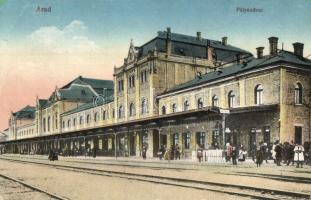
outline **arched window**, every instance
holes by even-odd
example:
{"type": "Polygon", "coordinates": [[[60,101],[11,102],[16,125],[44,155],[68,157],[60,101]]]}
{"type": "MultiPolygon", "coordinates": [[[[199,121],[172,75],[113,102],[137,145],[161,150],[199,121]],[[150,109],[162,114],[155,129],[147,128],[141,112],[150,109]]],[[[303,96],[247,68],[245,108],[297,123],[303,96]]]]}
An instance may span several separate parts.
{"type": "Polygon", "coordinates": [[[50,128],[51,118],[52,117],[48,116],[48,121],[47,119],[48,127],[48,132],[50,132],[50,128]]]}
{"type": "Polygon", "coordinates": [[[62,128],[65,128],[65,121],[62,121],[62,128]]]}
{"type": "Polygon", "coordinates": [[[141,110],[142,115],[143,114],[147,113],[147,102],[145,98],[142,99],[141,107],[142,109],[141,110]]]}
{"type": "Polygon", "coordinates": [[[123,105],[119,106],[118,113],[118,118],[122,118],[123,116],[123,106],[121,106],[123,105]]]}
{"type": "Polygon", "coordinates": [[[212,98],[212,106],[218,107],[219,105],[219,100],[217,95],[214,95],[212,98]]]}
{"type": "Polygon", "coordinates": [[[187,111],[189,108],[189,102],[186,100],[184,103],[184,111],[187,111]]]}
{"type": "Polygon", "coordinates": [[[43,118],[43,132],[46,132],[46,120],[47,119],[43,118]]]}
{"type": "Polygon", "coordinates": [[[71,124],[70,118],[67,122],[67,127],[70,128],[71,124]]]}
{"type": "Polygon", "coordinates": [[[228,107],[231,108],[235,107],[235,93],[234,95],[233,91],[230,91],[228,94],[228,107]]]}
{"type": "Polygon", "coordinates": [[[83,122],[83,116],[80,116],[79,123],[81,126],[83,122]]]}
{"type": "Polygon", "coordinates": [[[174,114],[177,110],[177,107],[175,102],[173,105],[172,103],[172,111],[174,114]]]}
{"type": "Polygon", "coordinates": [[[90,115],[88,113],[86,120],[87,125],[89,122],[90,124],[90,115]]]}
{"type": "Polygon", "coordinates": [[[297,83],[295,86],[295,104],[302,104],[303,102],[303,88],[301,83],[297,83]]]}
{"type": "Polygon", "coordinates": [[[203,102],[202,98],[199,98],[197,101],[197,108],[199,109],[203,108],[203,102]]]}
{"type": "Polygon", "coordinates": [[[76,126],[76,118],[74,118],[73,121],[73,126],[76,126]]]}
{"type": "Polygon", "coordinates": [[[94,122],[97,122],[98,118],[98,112],[95,112],[94,117],[94,122]]]}
{"type": "Polygon", "coordinates": [[[129,107],[129,116],[134,116],[135,114],[135,108],[134,103],[131,103],[129,107]]]}
{"type": "Polygon", "coordinates": [[[255,100],[255,104],[258,105],[262,104],[264,102],[262,101],[263,95],[263,88],[261,84],[260,84],[256,86],[255,89],[255,96],[254,94],[255,100]]]}
{"type": "Polygon", "coordinates": [[[166,114],[166,107],[164,106],[162,106],[162,113],[163,115],[166,114]]]}

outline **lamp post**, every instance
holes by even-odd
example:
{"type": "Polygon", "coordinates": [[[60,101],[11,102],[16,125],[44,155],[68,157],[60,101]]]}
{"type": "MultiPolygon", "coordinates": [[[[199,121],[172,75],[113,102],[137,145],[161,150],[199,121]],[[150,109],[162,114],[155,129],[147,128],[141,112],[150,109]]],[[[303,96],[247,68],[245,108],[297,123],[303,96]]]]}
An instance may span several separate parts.
{"type": "Polygon", "coordinates": [[[161,127],[158,128],[159,138],[159,151],[161,148],[161,127]]]}
{"type": "Polygon", "coordinates": [[[231,110],[225,109],[219,109],[219,111],[222,115],[222,127],[223,143],[223,148],[225,148],[225,126],[226,126],[225,124],[226,120],[226,116],[229,115],[230,111],[231,110]]]}
{"type": "MultiPolygon", "coordinates": [[[[228,127],[226,128],[225,129],[225,133],[227,137],[228,137],[228,136],[231,132],[231,131],[228,127]]],[[[224,142],[226,142],[225,140],[224,142]]]]}
{"type": "Polygon", "coordinates": [[[117,140],[116,136],[117,138],[117,134],[114,130],[113,136],[114,134],[114,140],[115,146],[114,144],[115,150],[115,158],[117,161],[117,140]]]}

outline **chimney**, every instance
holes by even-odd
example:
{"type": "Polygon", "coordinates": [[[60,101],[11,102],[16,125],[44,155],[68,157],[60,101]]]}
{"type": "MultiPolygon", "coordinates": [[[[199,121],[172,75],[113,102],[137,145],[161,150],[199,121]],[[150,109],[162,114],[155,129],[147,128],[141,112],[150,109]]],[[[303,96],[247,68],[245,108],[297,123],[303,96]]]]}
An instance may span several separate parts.
{"type": "Polygon", "coordinates": [[[169,27],[167,27],[167,39],[171,39],[171,28],[169,27]]]}
{"type": "Polygon", "coordinates": [[[295,42],[297,43],[293,43],[294,51],[294,53],[296,56],[303,57],[303,53],[304,45],[303,43],[295,42]]]}
{"type": "Polygon", "coordinates": [[[227,45],[227,41],[228,37],[222,37],[222,45],[227,45]]]}
{"type": "Polygon", "coordinates": [[[197,40],[201,40],[202,39],[201,36],[201,32],[197,32],[197,40]]]}
{"type": "Polygon", "coordinates": [[[256,48],[257,52],[257,58],[259,59],[263,58],[263,53],[264,47],[258,47],[256,48]]]}
{"type": "Polygon", "coordinates": [[[171,28],[169,27],[167,27],[167,31],[166,44],[166,55],[167,57],[171,55],[171,45],[172,47],[171,40],[171,28]]]}
{"type": "Polygon", "coordinates": [[[269,39],[270,47],[270,55],[275,55],[277,54],[278,44],[278,38],[276,37],[269,37],[271,38],[267,38],[269,39]]]}

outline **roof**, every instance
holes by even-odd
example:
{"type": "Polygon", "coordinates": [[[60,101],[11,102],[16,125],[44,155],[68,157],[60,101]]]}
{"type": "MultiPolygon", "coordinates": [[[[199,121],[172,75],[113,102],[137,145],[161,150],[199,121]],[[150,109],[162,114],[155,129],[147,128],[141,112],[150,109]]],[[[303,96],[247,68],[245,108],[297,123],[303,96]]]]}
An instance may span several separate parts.
{"type": "Polygon", "coordinates": [[[14,117],[15,115],[16,119],[34,119],[35,117],[35,107],[27,105],[27,106],[20,110],[14,113],[13,114],[14,117]]]}
{"type": "Polygon", "coordinates": [[[48,102],[48,100],[46,99],[38,99],[38,102],[40,107],[44,107],[48,102]]]}
{"type": "Polygon", "coordinates": [[[77,107],[78,108],[73,109],[63,113],[62,116],[67,115],[73,114],[81,111],[87,110],[93,108],[97,106],[101,106],[102,105],[107,104],[113,101],[113,96],[111,96],[101,101],[97,101],[96,105],[94,107],[94,102],[90,102],[77,107]]]}
{"type": "Polygon", "coordinates": [[[106,89],[107,93],[109,90],[109,92],[114,89],[113,81],[111,80],[94,79],[92,78],[85,78],[81,76],[80,76],[75,79],[61,88],[61,89],[65,89],[70,87],[72,84],[87,85],[91,86],[96,92],[96,93],[105,95],[104,93],[104,89],[106,89]]]}
{"type": "MultiPolygon", "coordinates": [[[[236,47],[229,44],[223,45],[221,41],[212,40],[208,39],[201,38],[200,40],[196,37],[175,33],[171,33],[172,49],[172,54],[184,56],[203,58],[207,58],[207,46],[211,46],[215,49],[215,53],[217,57],[217,60],[224,61],[229,61],[235,58],[236,54],[246,54],[251,55],[251,53],[245,50],[236,47]]],[[[155,49],[160,52],[166,52],[166,45],[167,31],[160,31],[157,36],[145,44],[140,47],[136,47],[139,51],[139,56],[143,56],[147,55],[150,51],[154,51],[155,49]]]]}
{"type": "Polygon", "coordinates": [[[291,52],[282,50],[275,55],[271,56],[265,56],[260,59],[252,57],[247,58],[244,62],[240,64],[236,63],[222,69],[210,72],[207,73],[190,81],[176,86],[163,94],[169,93],[183,89],[188,88],[202,84],[207,83],[227,77],[239,74],[248,71],[260,68],[268,65],[277,64],[281,64],[286,63],[298,65],[298,67],[309,69],[311,70],[311,60],[304,58],[298,56],[291,52]]]}
{"type": "Polygon", "coordinates": [[[71,86],[71,87],[67,89],[61,89],[57,91],[58,93],[58,97],[62,100],[77,100],[86,101],[90,101],[97,95],[91,90],[92,89],[86,86],[72,85],[71,86]]]}
{"type": "Polygon", "coordinates": [[[60,89],[56,89],[50,96],[48,100],[40,99],[39,98],[39,103],[40,107],[45,108],[51,105],[53,101],[60,100],[69,100],[74,101],[89,102],[93,100],[96,96],[100,95],[106,97],[113,95],[113,91],[114,87],[113,82],[112,80],[103,80],[99,79],[85,78],[81,76],[79,76],[61,88],[60,89]]]}

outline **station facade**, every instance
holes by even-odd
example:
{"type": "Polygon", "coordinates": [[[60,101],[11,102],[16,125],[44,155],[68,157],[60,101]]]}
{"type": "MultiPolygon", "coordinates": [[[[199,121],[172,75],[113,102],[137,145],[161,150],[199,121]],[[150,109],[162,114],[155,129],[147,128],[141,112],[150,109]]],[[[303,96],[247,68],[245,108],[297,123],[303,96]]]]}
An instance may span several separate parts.
{"type": "Polygon", "coordinates": [[[61,88],[55,88],[49,99],[37,99],[35,107],[28,106],[21,110],[11,114],[9,122],[8,140],[0,143],[3,152],[46,154],[51,149],[69,155],[93,154],[107,156],[141,156],[143,146],[147,146],[147,157],[155,157],[162,144],[169,148],[179,145],[183,158],[191,157],[198,147],[209,149],[222,149],[227,142],[237,146],[243,144],[248,151],[254,143],[258,144],[262,141],[271,144],[276,140],[283,142],[294,141],[301,144],[310,140],[311,130],[311,61],[303,56],[303,43],[293,43],[294,52],[278,49],[278,37],[269,37],[269,54],[263,55],[264,47],[258,47],[256,56],[245,50],[233,46],[228,43],[228,38],[224,37],[219,41],[202,38],[198,31],[196,37],[174,33],[169,28],[165,31],[160,31],[157,36],[141,46],[137,47],[131,41],[128,53],[122,66],[114,68],[113,81],[78,77],[61,88]]]}

